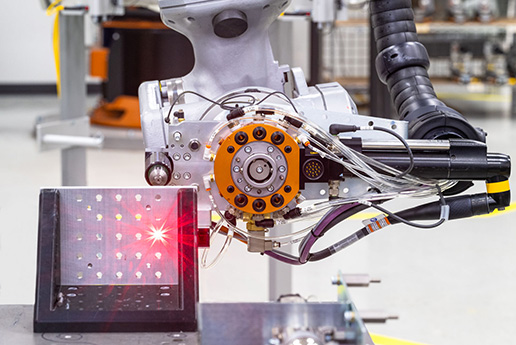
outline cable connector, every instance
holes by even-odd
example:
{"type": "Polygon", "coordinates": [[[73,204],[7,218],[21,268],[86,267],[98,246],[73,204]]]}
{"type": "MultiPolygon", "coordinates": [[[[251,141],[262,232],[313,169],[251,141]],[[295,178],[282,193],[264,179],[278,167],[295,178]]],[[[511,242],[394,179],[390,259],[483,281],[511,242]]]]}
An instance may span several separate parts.
{"type": "Polygon", "coordinates": [[[230,112],[226,117],[227,121],[229,121],[233,120],[237,118],[243,117],[245,115],[245,111],[240,107],[238,107],[234,109],[230,111],[230,112]]]}
{"type": "Polygon", "coordinates": [[[337,135],[341,133],[351,132],[355,132],[361,129],[360,128],[360,127],[353,125],[331,124],[333,125],[330,125],[329,130],[330,134],[335,135],[337,135]]]}
{"type": "Polygon", "coordinates": [[[206,175],[202,177],[204,178],[203,179],[204,185],[206,191],[210,191],[211,189],[211,183],[213,179],[213,176],[211,175],[206,175]]]}
{"type": "Polygon", "coordinates": [[[450,206],[448,205],[442,205],[441,210],[440,219],[447,221],[449,220],[450,214],[450,206]]]}
{"type": "Polygon", "coordinates": [[[291,210],[282,217],[285,217],[283,218],[288,220],[297,218],[301,216],[301,212],[302,213],[300,208],[293,208],[295,209],[291,210]]]}
{"type": "Polygon", "coordinates": [[[303,134],[302,134],[297,137],[297,140],[306,147],[308,147],[310,145],[310,141],[309,141],[308,137],[303,134]]]}

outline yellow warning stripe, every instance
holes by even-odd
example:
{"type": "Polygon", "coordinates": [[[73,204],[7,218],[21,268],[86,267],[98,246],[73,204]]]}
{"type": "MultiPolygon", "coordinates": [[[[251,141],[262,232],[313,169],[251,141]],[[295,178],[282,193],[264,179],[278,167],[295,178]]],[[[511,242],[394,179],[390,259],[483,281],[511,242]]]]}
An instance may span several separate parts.
{"type": "Polygon", "coordinates": [[[403,340],[398,339],[390,337],[379,335],[374,334],[370,334],[373,341],[375,345],[425,345],[421,343],[420,343],[403,340]]]}
{"type": "Polygon", "coordinates": [[[499,182],[491,183],[486,183],[487,193],[490,194],[502,193],[503,192],[510,191],[510,184],[508,180],[499,182]]]}

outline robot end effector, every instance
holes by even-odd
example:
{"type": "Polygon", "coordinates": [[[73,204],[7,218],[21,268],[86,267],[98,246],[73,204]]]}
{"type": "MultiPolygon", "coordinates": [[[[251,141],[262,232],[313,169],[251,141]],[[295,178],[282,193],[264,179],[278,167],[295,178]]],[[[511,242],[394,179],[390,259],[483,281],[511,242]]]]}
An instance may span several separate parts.
{"type": "MultiPolygon", "coordinates": [[[[426,49],[418,42],[410,0],[371,1],[371,16],[378,49],[377,68],[381,80],[387,84],[393,101],[402,121],[389,121],[359,116],[345,91],[339,85],[308,87],[298,70],[276,66],[269,45],[264,43],[268,24],[286,2],[243,1],[237,5],[230,0],[200,6],[193,1],[180,10],[172,1],[162,0],[160,4],[164,21],[189,37],[193,44],[196,56],[196,66],[191,74],[179,79],[144,84],[140,90],[143,129],[146,140],[146,178],[150,185],[196,184],[201,188],[199,206],[209,211],[216,211],[226,225],[225,232],[247,243],[250,251],[263,252],[288,263],[300,264],[330,256],[369,233],[361,229],[352,240],[346,239],[325,251],[311,254],[310,249],[320,236],[352,213],[368,207],[379,208],[379,204],[398,195],[440,195],[440,201],[401,212],[402,217],[384,211],[391,224],[405,220],[457,219],[501,209],[510,204],[510,159],[507,155],[487,153],[484,131],[473,128],[463,116],[437,99],[427,72],[429,61],[426,49]],[[302,241],[299,258],[293,258],[276,249],[283,243],[280,237],[266,237],[266,230],[297,220],[313,217],[322,212],[327,212],[302,241]],[[448,198],[442,196],[458,194],[469,188],[472,180],[487,180],[488,194],[448,198]],[[300,202],[321,199],[324,185],[327,201],[308,206],[300,202]],[[238,228],[235,220],[244,220],[248,230],[238,228]]],[[[211,217],[207,216],[204,226],[211,227],[211,217]]],[[[221,226],[213,228],[220,233],[221,226]]]]}

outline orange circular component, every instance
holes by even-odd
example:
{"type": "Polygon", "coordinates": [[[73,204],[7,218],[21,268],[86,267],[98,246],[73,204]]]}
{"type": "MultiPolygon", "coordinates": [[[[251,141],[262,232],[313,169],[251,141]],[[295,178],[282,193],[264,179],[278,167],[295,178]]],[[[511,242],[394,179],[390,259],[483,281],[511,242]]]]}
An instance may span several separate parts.
{"type": "Polygon", "coordinates": [[[214,163],[214,176],[220,195],[236,208],[244,212],[252,214],[265,214],[278,211],[294,199],[299,190],[300,149],[294,138],[281,128],[268,124],[261,123],[247,125],[230,134],[219,146],[214,163]],[[263,129],[268,135],[263,136],[263,129]],[[245,203],[242,196],[246,197],[245,203]],[[229,149],[232,146],[235,150],[229,149]],[[279,136],[283,140],[278,140],[279,136]]]}

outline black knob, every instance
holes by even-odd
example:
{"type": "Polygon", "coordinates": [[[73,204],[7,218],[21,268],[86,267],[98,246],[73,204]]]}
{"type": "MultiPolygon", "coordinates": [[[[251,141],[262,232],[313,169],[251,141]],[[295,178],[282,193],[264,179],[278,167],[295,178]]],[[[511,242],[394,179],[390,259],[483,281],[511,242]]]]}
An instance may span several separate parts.
{"type": "Polygon", "coordinates": [[[214,33],[218,36],[222,38],[232,38],[239,37],[247,31],[248,27],[247,17],[245,13],[241,11],[237,10],[225,10],[216,15],[213,20],[214,33]]]}

